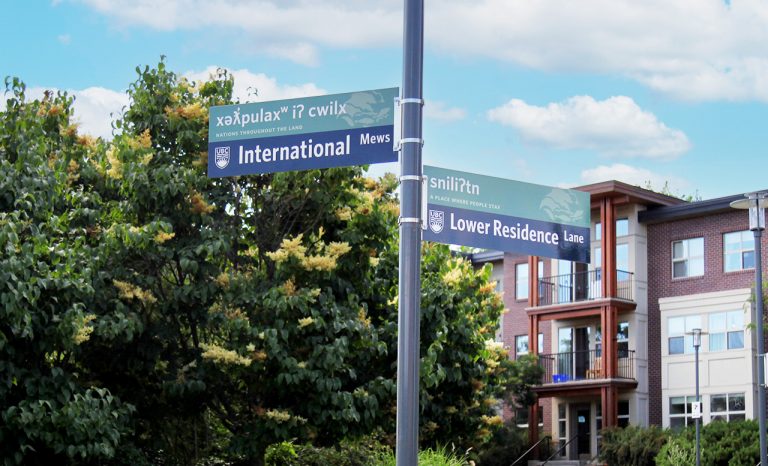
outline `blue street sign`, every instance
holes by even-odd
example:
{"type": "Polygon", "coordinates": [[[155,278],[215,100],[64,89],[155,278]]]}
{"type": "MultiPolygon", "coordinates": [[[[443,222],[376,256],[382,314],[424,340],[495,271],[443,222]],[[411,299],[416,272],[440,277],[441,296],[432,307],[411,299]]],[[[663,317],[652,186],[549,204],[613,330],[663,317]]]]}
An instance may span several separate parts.
{"type": "Polygon", "coordinates": [[[423,236],[425,240],[582,262],[588,263],[590,252],[590,194],[579,191],[550,187],[428,166],[424,166],[424,173],[427,178],[428,227],[423,236]]]}
{"type": "Polygon", "coordinates": [[[397,154],[394,150],[394,99],[398,93],[396,88],[257,103],[211,107],[209,116],[208,177],[219,177],[381,163],[397,161],[397,154]]]}

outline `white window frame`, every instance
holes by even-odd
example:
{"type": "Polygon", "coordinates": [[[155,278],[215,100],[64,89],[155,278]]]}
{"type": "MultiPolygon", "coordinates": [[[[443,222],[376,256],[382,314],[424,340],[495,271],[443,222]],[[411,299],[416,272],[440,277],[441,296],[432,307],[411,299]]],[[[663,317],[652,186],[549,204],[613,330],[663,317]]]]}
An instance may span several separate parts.
{"type": "Polygon", "coordinates": [[[524,300],[529,298],[529,285],[530,275],[529,264],[526,262],[515,264],[515,300],[524,300]]]}
{"type": "Polygon", "coordinates": [[[705,256],[704,237],[696,237],[673,241],[671,255],[672,253],[672,278],[676,279],[703,276],[705,271],[704,254],[705,256]],[[690,251],[691,245],[694,241],[701,241],[701,255],[691,255],[690,251]],[[701,261],[701,273],[695,275],[690,272],[691,269],[690,264],[695,261],[701,261]],[[681,263],[685,264],[686,268],[686,273],[683,275],[676,275],[675,270],[675,265],[681,263]],[[681,244],[683,251],[681,257],[675,257],[675,244],[681,244]]]}
{"type": "MultiPolygon", "coordinates": [[[[528,418],[529,412],[528,413],[529,407],[525,407],[517,408],[515,410],[515,422],[517,427],[522,428],[528,428],[529,426],[528,418]],[[525,421],[527,422],[523,423],[517,422],[521,419],[519,413],[526,412],[525,421]]],[[[537,406],[539,416],[538,417],[538,424],[539,428],[543,428],[543,417],[544,419],[543,410],[543,406],[537,406]]]]}
{"type": "Polygon", "coordinates": [[[755,264],[755,251],[754,234],[749,230],[743,230],[745,231],[740,231],[725,233],[723,235],[723,268],[724,272],[733,272],[745,270],[754,270],[755,264]],[[730,255],[739,255],[739,267],[731,269],[728,268],[728,262],[727,257],[730,255]],[[733,237],[737,235],[739,236],[739,241],[729,244],[738,244],[738,247],[728,251],[728,237],[733,237]],[[752,253],[752,265],[749,267],[745,267],[745,253],[752,253]],[[751,250],[744,247],[751,243],[751,250]]]}
{"type": "Polygon", "coordinates": [[[615,226],[616,236],[618,237],[629,236],[629,218],[618,218],[615,222],[615,226]],[[626,231],[622,233],[621,231],[626,225],[626,231]]]}
{"type": "Polygon", "coordinates": [[[687,333],[691,333],[694,328],[702,328],[702,316],[698,314],[688,315],[669,317],[667,319],[667,354],[671,355],[686,354],[690,354],[694,352],[693,343],[693,336],[687,333]],[[670,343],[673,338],[680,338],[683,337],[683,352],[681,353],[677,352],[673,353],[670,350],[670,343]],[[682,319],[683,323],[683,332],[672,332],[672,326],[671,322],[679,320],[682,319]]]}
{"type": "Polygon", "coordinates": [[[746,399],[744,391],[739,393],[732,393],[714,394],[710,395],[710,421],[718,421],[720,417],[727,422],[745,420],[746,418],[746,399]],[[715,411],[713,402],[711,400],[716,397],[725,397],[725,410],[721,411],[715,411]],[[741,398],[741,406],[738,405],[738,398],[741,398]]]}
{"type": "Polygon", "coordinates": [[[716,351],[739,350],[744,349],[746,343],[744,333],[745,325],[744,310],[735,310],[733,311],[728,311],[712,313],[708,314],[709,322],[709,351],[716,351]],[[737,334],[741,334],[741,346],[733,346],[731,336],[737,334]],[[726,325],[719,328],[714,325],[715,317],[720,317],[721,315],[726,325]],[[723,341],[723,347],[713,347],[719,341],[723,341]],[[719,340],[718,335],[722,335],[723,339],[719,340]]]}
{"type": "MultiPolygon", "coordinates": [[[[515,335],[515,360],[522,356],[529,354],[530,347],[529,342],[528,335],[515,335]],[[525,345],[525,351],[519,351],[519,345],[524,339],[525,345]]],[[[543,349],[543,333],[538,333],[538,353],[541,354],[543,349]]]]}
{"type": "Polygon", "coordinates": [[[626,427],[630,425],[630,411],[629,400],[619,400],[617,408],[617,425],[620,427],[626,427]],[[626,414],[621,414],[622,406],[626,406],[626,414]]]}
{"type": "Polygon", "coordinates": [[[696,397],[692,395],[681,395],[679,396],[671,396],[668,398],[669,412],[669,427],[673,429],[672,422],[672,418],[676,419],[680,418],[684,419],[682,428],[684,429],[695,422],[692,416],[692,403],[696,402],[696,397]],[[684,413],[672,414],[672,400],[682,398],[683,398],[684,404],[684,413]]]}
{"type": "Polygon", "coordinates": [[[567,412],[568,410],[568,405],[564,403],[558,403],[558,446],[561,451],[560,457],[564,457],[568,454],[565,448],[564,448],[567,442],[568,428],[567,422],[568,418],[567,412]]]}

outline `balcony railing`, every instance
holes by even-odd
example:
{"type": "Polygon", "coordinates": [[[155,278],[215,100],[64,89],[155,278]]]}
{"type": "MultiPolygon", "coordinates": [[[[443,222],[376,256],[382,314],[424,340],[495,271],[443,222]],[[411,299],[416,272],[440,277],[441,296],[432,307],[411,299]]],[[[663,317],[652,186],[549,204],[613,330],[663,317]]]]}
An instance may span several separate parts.
{"type": "MultiPolygon", "coordinates": [[[[544,305],[562,304],[599,299],[603,298],[601,270],[591,270],[582,272],[539,278],[539,291],[540,295],[539,304],[544,305]]],[[[631,301],[633,300],[634,273],[625,271],[617,270],[617,292],[615,297],[631,301]]]]}
{"type": "MultiPolygon", "coordinates": [[[[539,364],[544,371],[542,383],[547,384],[608,378],[603,366],[600,352],[596,350],[580,351],[539,355],[539,364]]],[[[614,378],[635,380],[635,351],[618,348],[618,356],[617,373],[614,378]]]]}

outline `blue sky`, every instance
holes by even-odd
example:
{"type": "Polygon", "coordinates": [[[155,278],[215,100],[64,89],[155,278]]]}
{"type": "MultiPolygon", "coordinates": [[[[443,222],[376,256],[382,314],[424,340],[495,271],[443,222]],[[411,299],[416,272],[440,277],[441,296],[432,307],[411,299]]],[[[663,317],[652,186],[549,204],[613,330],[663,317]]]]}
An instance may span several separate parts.
{"type": "MultiPolygon", "coordinates": [[[[612,179],[659,188],[666,182],[677,194],[696,194],[705,199],[768,188],[768,46],[768,3],[764,0],[581,0],[426,0],[424,91],[425,99],[424,160],[427,164],[547,185],[570,187],[612,179]]],[[[402,76],[402,0],[4,0],[0,76],[19,76],[35,94],[49,88],[66,90],[76,95],[76,113],[84,131],[108,137],[110,116],[128,102],[124,91],[136,78],[135,66],[155,65],[163,54],[171,70],[201,80],[218,66],[233,71],[241,100],[265,100],[401,86],[402,76]],[[258,89],[258,97],[248,95],[248,87],[258,89]]],[[[373,174],[399,170],[395,164],[373,167],[373,174]]]]}

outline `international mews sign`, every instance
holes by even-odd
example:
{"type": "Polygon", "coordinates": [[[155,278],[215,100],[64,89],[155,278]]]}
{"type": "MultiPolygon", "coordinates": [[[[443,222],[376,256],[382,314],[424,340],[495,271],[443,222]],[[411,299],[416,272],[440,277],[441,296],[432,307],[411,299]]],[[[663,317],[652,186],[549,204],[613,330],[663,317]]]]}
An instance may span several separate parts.
{"type": "Polygon", "coordinates": [[[394,100],[398,93],[398,87],[376,90],[256,103],[249,103],[211,107],[209,116],[208,177],[219,177],[381,163],[397,161],[397,152],[393,151],[394,135],[394,100]]]}
{"type": "Polygon", "coordinates": [[[590,197],[588,193],[573,190],[556,188],[429,166],[424,165],[424,174],[427,178],[428,226],[423,236],[425,240],[582,262],[587,264],[590,260],[590,197]]]}

